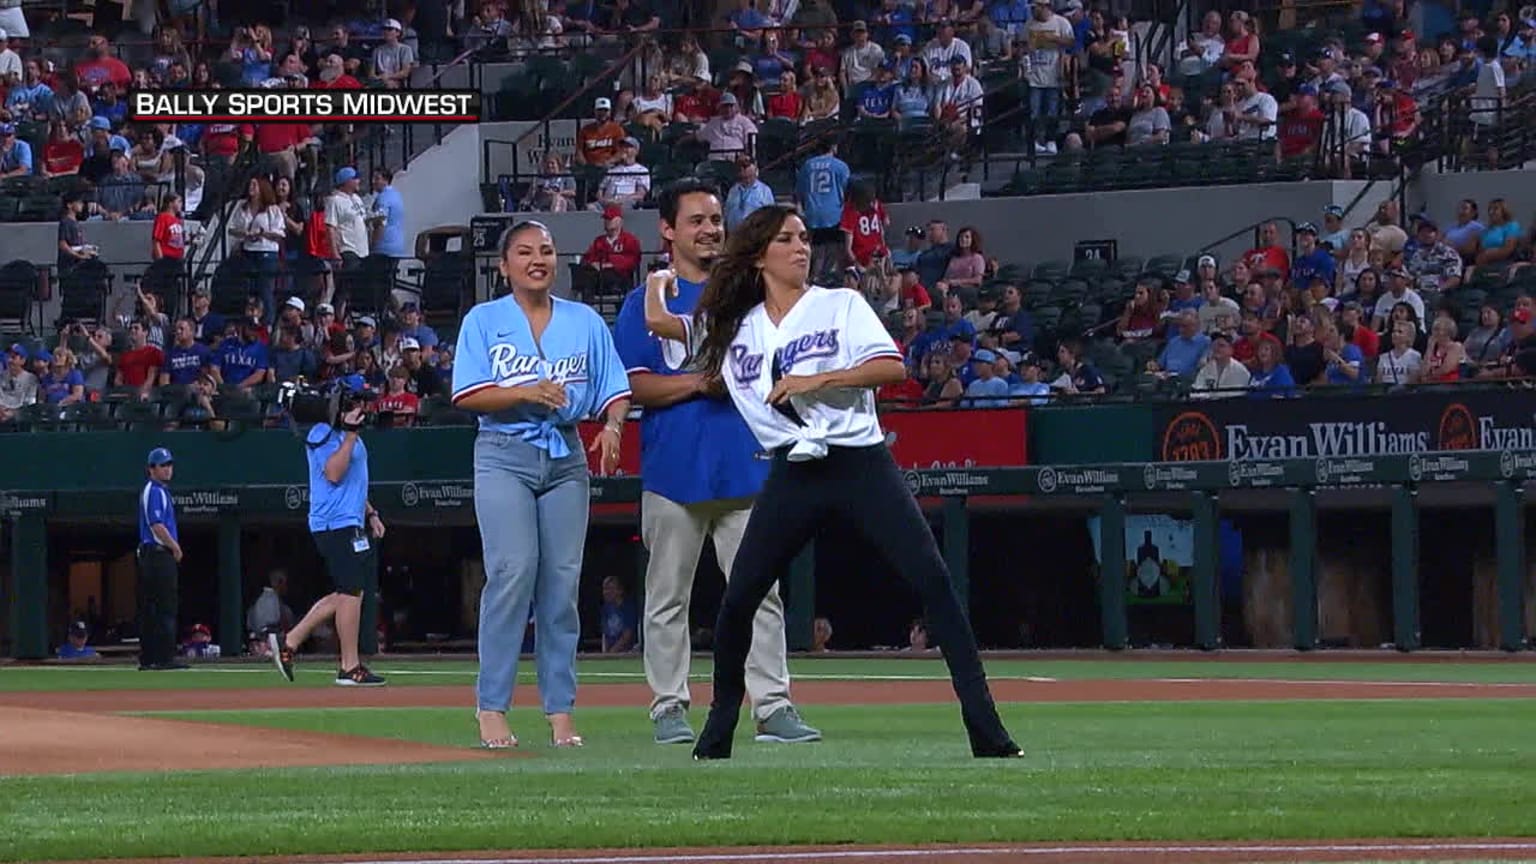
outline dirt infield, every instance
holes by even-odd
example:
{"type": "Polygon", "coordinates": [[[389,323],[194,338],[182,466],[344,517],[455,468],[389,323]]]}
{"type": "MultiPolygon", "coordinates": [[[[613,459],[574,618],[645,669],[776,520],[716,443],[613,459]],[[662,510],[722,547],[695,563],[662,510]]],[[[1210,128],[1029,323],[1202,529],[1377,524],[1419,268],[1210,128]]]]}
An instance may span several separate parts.
{"type": "Polygon", "coordinates": [[[201,723],[0,706],[0,775],[22,775],[127,771],[157,771],[377,764],[410,764],[482,758],[491,754],[463,748],[446,748],[411,742],[248,727],[237,728],[201,723]]]}
{"type": "MultiPolygon", "coordinates": [[[[1536,685],[1423,682],[1302,681],[1235,679],[1039,680],[1004,679],[991,682],[994,695],[999,702],[1086,702],[1466,698],[1481,699],[1536,698],[1536,685]]],[[[7,705],[89,713],[374,707],[473,707],[473,691],[463,684],[430,685],[357,689],[267,688],[239,690],[170,690],[19,692],[0,693],[0,706],[7,705]]],[[[951,702],[955,696],[946,680],[802,680],[794,682],[796,701],[806,705],[934,704],[951,702]]],[[[579,692],[579,707],[645,707],[652,696],[646,684],[620,684],[583,684],[579,692]]],[[[538,706],[537,688],[523,685],[516,692],[516,706],[538,706]]],[[[693,684],[691,689],[694,702],[707,705],[711,691],[708,684],[693,684]]]]}
{"type": "MultiPolygon", "coordinates": [[[[1033,864],[1236,864],[1245,862],[1302,862],[1536,860],[1536,840],[1473,839],[1469,840],[1364,840],[1166,843],[1074,843],[893,847],[825,846],[623,850],[489,852],[394,857],[364,856],[257,857],[197,859],[194,864],[294,864],[298,862],[372,864],[776,864],[916,864],[921,861],[948,864],[1005,864],[1012,861],[1033,864]]],[[[113,860],[109,864],[168,864],[162,860],[113,860]]]]}

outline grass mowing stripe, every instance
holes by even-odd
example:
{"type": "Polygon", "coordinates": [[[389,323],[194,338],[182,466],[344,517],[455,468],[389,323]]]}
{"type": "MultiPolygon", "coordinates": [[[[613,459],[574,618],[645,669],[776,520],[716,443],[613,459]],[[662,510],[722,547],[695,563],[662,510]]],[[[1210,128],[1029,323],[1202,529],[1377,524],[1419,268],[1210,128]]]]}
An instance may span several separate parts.
{"type": "MultiPolygon", "coordinates": [[[[714,845],[1000,843],[1146,840],[1189,845],[1242,838],[1260,841],[1372,837],[1509,837],[1530,832],[1528,766],[1536,762],[1536,701],[1413,700],[1363,703],[1169,703],[1003,706],[1003,714],[1030,758],[1000,763],[970,759],[954,706],[818,707],[806,717],[828,735],[820,745],[753,745],[745,722],[733,761],[701,764],[689,761],[687,748],[652,745],[649,724],[632,709],[583,709],[577,715],[589,746],[573,751],[524,744],[534,758],[451,764],[168,774],[14,778],[0,780],[0,855],[5,860],[504,849],[636,848],[714,845]]],[[[398,738],[467,748],[475,739],[474,723],[457,708],[193,713],[187,719],[398,738]]],[[[511,719],[527,743],[539,740],[544,726],[536,711],[519,710],[511,719]]]]}

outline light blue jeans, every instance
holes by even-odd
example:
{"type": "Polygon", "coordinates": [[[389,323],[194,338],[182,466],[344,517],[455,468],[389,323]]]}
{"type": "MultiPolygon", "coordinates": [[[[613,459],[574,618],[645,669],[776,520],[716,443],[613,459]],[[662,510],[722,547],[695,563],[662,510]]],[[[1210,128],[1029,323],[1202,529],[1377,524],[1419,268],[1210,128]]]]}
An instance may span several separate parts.
{"type": "Polygon", "coordinates": [[[575,658],[580,634],[578,591],[589,516],[589,474],[583,446],[573,428],[566,435],[572,453],[559,460],[515,435],[488,431],[479,432],[474,448],[475,508],[482,541],[486,580],[481,599],[478,639],[480,669],[477,680],[477,705],[480,710],[504,712],[511,706],[522,643],[533,603],[537,681],[545,714],[570,713],[576,694],[575,658]]]}

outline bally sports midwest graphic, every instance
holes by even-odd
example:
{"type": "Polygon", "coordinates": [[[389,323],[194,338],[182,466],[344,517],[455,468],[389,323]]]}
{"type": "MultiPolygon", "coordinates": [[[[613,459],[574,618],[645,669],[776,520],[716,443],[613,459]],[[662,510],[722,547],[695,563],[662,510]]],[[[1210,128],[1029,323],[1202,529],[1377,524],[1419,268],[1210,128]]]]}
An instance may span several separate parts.
{"type": "Polygon", "coordinates": [[[1265,400],[1233,399],[1199,405],[1172,405],[1160,422],[1156,453],[1162,461],[1250,461],[1336,457],[1358,457],[1459,450],[1536,450],[1536,392],[1504,389],[1461,393],[1422,392],[1368,400],[1329,397],[1265,400]]]}

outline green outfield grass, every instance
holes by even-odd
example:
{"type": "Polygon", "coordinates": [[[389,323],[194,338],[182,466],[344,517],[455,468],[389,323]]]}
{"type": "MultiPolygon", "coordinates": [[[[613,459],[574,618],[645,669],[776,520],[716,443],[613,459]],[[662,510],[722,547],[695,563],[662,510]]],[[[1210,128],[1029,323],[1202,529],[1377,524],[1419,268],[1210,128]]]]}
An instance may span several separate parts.
{"type": "MultiPolygon", "coordinates": [[[[1536,684],[1536,663],[1248,662],[1239,661],[1041,660],[996,659],[987,663],[989,675],[997,679],[1041,677],[1064,679],[1236,678],[1274,680],[1325,680],[1536,684]]],[[[131,665],[0,667],[0,691],[119,689],[241,689],[287,686],[267,664],[252,663],[215,663],[183,673],[140,673],[131,665]]],[[[855,680],[948,679],[943,664],[938,658],[864,659],[803,657],[791,660],[792,675],[803,680],[855,680]]],[[[376,671],[391,677],[391,685],[459,685],[473,682],[475,664],[466,660],[429,661],[383,658],[372,663],[376,671]]],[[[640,659],[628,658],[583,658],[578,667],[584,683],[644,683],[640,659]]],[[[299,665],[301,686],[328,687],[334,674],[333,661],[315,660],[299,665]]],[[[708,657],[700,656],[693,663],[693,678],[706,681],[712,665],[708,657]]],[[[524,664],[521,681],[533,681],[531,664],[524,664]]]]}
{"type": "MultiPolygon", "coordinates": [[[[546,730],[534,711],[513,716],[532,758],[402,767],[21,778],[0,779],[0,858],[8,860],[133,856],[465,850],[489,848],[631,848],[662,845],[1272,839],[1521,835],[1531,833],[1531,766],[1536,764],[1536,700],[1422,700],[1361,702],[1041,704],[1003,706],[1006,720],[1031,755],[1018,762],[970,760],[954,706],[807,707],[807,716],[828,734],[821,745],[754,745],[744,723],[736,760],[693,764],[685,747],[656,747],[638,709],[589,709],[579,715],[588,748],[561,752],[537,744],[546,730]]],[[[464,709],[348,709],[159,715],[231,724],[328,731],[463,746],[474,741],[473,723],[464,709]]]]}

